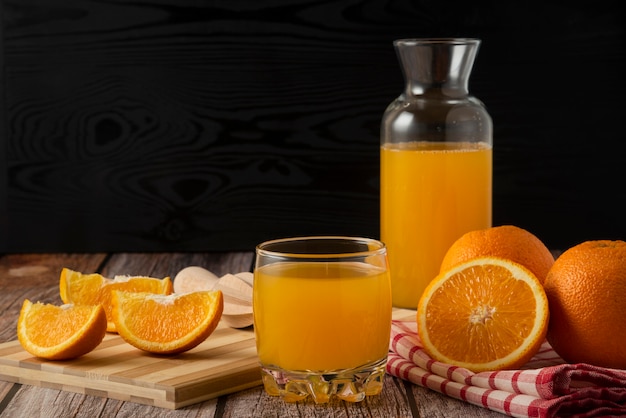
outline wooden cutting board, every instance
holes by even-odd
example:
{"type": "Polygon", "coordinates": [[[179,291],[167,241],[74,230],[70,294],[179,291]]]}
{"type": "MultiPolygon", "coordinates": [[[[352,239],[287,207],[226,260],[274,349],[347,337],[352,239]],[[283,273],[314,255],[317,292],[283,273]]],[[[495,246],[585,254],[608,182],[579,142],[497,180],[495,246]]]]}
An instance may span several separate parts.
{"type": "Polygon", "coordinates": [[[221,324],[207,340],[192,350],[173,356],[157,356],[139,350],[127,343],[116,334],[107,334],[103,342],[93,351],[77,359],[69,361],[48,361],[36,358],[24,351],[17,340],[0,345],[0,379],[8,381],[86,394],[174,409],[261,384],[254,335],[252,329],[238,330],[221,324]]]}
{"type": "MultiPolygon", "coordinates": [[[[220,322],[218,327],[206,341],[190,351],[174,356],[159,356],[146,353],[131,346],[115,334],[107,334],[103,342],[93,351],[77,359],[66,361],[48,361],[36,358],[24,351],[17,340],[0,344],[0,379],[7,381],[133,402],[166,408],[175,409],[262,384],[256,351],[253,329],[233,329],[220,322]]],[[[394,319],[415,319],[415,310],[394,310],[394,319]]]]}

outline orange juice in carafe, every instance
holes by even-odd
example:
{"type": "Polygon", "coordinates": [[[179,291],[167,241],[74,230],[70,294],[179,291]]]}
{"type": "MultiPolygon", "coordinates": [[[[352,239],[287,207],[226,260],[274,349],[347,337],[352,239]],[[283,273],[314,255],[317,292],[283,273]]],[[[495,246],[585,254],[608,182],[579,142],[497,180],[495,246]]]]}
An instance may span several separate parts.
{"type": "Polygon", "coordinates": [[[394,44],[405,80],[405,89],[386,109],[381,122],[381,223],[380,238],[387,246],[394,307],[416,308],[425,286],[438,274],[442,259],[450,245],[467,231],[491,227],[492,209],[492,120],[483,103],[468,92],[468,80],[481,40],[468,38],[397,39],[394,44]]]}
{"type": "Polygon", "coordinates": [[[381,239],[387,246],[389,263],[391,272],[393,301],[395,306],[415,308],[425,287],[438,273],[443,256],[452,243],[467,231],[491,227],[492,163],[492,146],[485,143],[459,143],[410,142],[392,145],[382,145],[381,150],[381,239]]]}

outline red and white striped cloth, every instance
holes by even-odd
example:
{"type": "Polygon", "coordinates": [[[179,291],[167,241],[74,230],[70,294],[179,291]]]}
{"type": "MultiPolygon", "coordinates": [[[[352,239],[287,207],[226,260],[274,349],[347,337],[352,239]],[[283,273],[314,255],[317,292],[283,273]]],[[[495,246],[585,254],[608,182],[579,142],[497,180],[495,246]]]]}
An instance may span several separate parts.
{"type": "Polygon", "coordinates": [[[416,331],[416,322],[393,321],[387,368],[389,374],[467,402],[514,417],[609,417],[626,416],[626,370],[607,369],[586,364],[566,364],[555,352],[547,342],[543,344],[538,354],[520,370],[512,370],[474,373],[466,369],[435,361],[426,354],[416,331]]]}

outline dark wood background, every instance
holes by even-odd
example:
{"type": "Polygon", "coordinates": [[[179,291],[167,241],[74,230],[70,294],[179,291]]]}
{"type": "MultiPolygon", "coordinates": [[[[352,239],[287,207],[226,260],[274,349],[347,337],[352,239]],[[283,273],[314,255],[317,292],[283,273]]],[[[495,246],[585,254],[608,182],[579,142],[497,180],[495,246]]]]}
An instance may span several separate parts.
{"type": "Polygon", "coordinates": [[[252,250],[256,242],[280,236],[329,233],[379,237],[379,124],[385,108],[402,91],[403,81],[391,42],[403,37],[474,36],[483,40],[471,78],[470,90],[485,103],[494,121],[494,224],[512,223],[530,229],[552,248],[564,248],[587,239],[626,239],[624,159],[626,155],[625,22],[620,1],[599,0],[592,2],[450,1],[177,0],[0,0],[1,25],[0,180],[0,252],[85,251],[252,250]]]}

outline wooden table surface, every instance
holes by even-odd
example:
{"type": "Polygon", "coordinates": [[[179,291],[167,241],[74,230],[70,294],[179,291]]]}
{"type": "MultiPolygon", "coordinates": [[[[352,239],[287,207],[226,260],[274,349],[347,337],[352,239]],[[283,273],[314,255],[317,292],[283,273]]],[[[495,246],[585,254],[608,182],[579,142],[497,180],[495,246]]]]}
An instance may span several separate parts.
{"type": "MultiPolygon", "coordinates": [[[[325,405],[317,405],[310,401],[288,404],[275,397],[268,396],[260,386],[174,410],[88,395],[15,383],[0,380],[0,417],[86,417],[90,418],[107,417],[313,417],[502,417],[503,415],[465,403],[399,379],[387,376],[382,394],[358,403],[335,401],[325,405]]],[[[156,277],[173,277],[184,267],[196,265],[206,268],[219,275],[251,270],[253,259],[253,252],[226,252],[222,253],[169,253],[13,254],[0,256],[0,342],[16,341],[16,325],[22,303],[25,298],[46,303],[61,304],[58,289],[59,273],[64,266],[82,272],[98,272],[108,277],[118,274],[145,275],[156,277]]]]}

